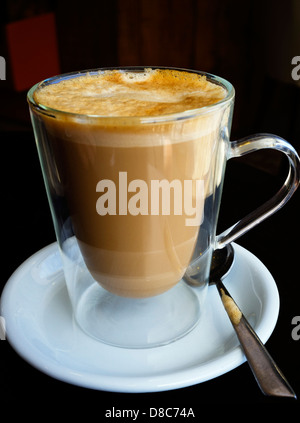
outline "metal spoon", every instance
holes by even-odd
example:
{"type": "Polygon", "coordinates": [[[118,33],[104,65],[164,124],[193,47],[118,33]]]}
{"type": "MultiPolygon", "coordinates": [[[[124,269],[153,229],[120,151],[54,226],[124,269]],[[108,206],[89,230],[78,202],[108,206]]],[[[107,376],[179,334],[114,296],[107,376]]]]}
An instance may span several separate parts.
{"type": "Polygon", "coordinates": [[[222,302],[234,328],[249,364],[252,371],[260,388],[265,395],[273,396],[297,398],[295,393],[278,367],[251,326],[223,284],[221,280],[229,271],[232,265],[234,258],[234,249],[229,243],[226,247],[214,251],[210,272],[210,284],[215,284],[221,297],[222,302]]]}

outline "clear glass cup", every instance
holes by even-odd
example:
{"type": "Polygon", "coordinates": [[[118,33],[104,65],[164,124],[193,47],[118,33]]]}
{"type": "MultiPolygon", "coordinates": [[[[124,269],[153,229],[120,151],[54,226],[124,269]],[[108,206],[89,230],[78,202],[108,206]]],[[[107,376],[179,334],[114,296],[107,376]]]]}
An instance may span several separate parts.
{"type": "MultiPolygon", "coordinates": [[[[45,86],[84,75],[87,70],[53,77],[35,85],[27,94],[38,151],[58,244],[61,254],[66,283],[76,322],[87,334],[104,343],[127,348],[147,348],[166,344],[180,338],[201,323],[201,315],[207,291],[212,252],[233,241],[284,205],[299,185],[299,159],[295,150],[288,142],[274,135],[258,134],[239,141],[229,142],[234,100],[234,88],[227,80],[201,72],[187,71],[203,75],[214,84],[221,85],[226,91],[226,97],[215,104],[179,113],[147,117],[117,117],[76,114],[49,108],[35,102],[34,93],[45,86]],[[220,235],[215,235],[225,170],[227,160],[266,148],[279,150],[288,157],[289,173],[280,191],[266,203],[220,235]]],[[[145,72],[141,67],[126,67],[121,72],[145,72]]],[[[97,69],[88,72],[92,75],[108,69],[97,69]]]]}

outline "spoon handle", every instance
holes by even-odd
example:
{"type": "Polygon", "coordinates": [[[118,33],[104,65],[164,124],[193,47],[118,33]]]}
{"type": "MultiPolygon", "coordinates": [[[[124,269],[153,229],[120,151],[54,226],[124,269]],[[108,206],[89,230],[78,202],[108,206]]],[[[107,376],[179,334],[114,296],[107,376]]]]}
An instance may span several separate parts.
{"type": "Polygon", "coordinates": [[[265,395],[273,396],[297,398],[295,393],[278,367],[253,329],[234,301],[222,282],[219,279],[216,283],[222,302],[235,330],[250,367],[260,388],[265,395]]]}

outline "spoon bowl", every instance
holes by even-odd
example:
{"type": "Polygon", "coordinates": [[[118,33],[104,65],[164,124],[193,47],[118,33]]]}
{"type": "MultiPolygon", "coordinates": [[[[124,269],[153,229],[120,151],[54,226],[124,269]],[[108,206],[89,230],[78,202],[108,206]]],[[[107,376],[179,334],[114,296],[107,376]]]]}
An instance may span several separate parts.
{"type": "Polygon", "coordinates": [[[230,270],[234,262],[234,250],[231,244],[228,244],[227,246],[221,249],[218,249],[213,252],[210,270],[209,284],[214,284],[221,279],[226,277],[230,270]]]}

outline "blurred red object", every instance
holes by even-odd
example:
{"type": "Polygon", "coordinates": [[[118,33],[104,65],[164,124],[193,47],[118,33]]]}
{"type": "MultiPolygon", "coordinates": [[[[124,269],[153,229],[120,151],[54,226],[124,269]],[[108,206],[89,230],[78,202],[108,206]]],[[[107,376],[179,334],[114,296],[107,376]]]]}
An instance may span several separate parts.
{"type": "Polygon", "coordinates": [[[59,74],[60,70],[58,48],[54,13],[47,13],[40,15],[6,24],[6,33],[7,45],[9,53],[10,66],[12,73],[13,83],[15,91],[24,91],[43,79],[59,74]]]}

